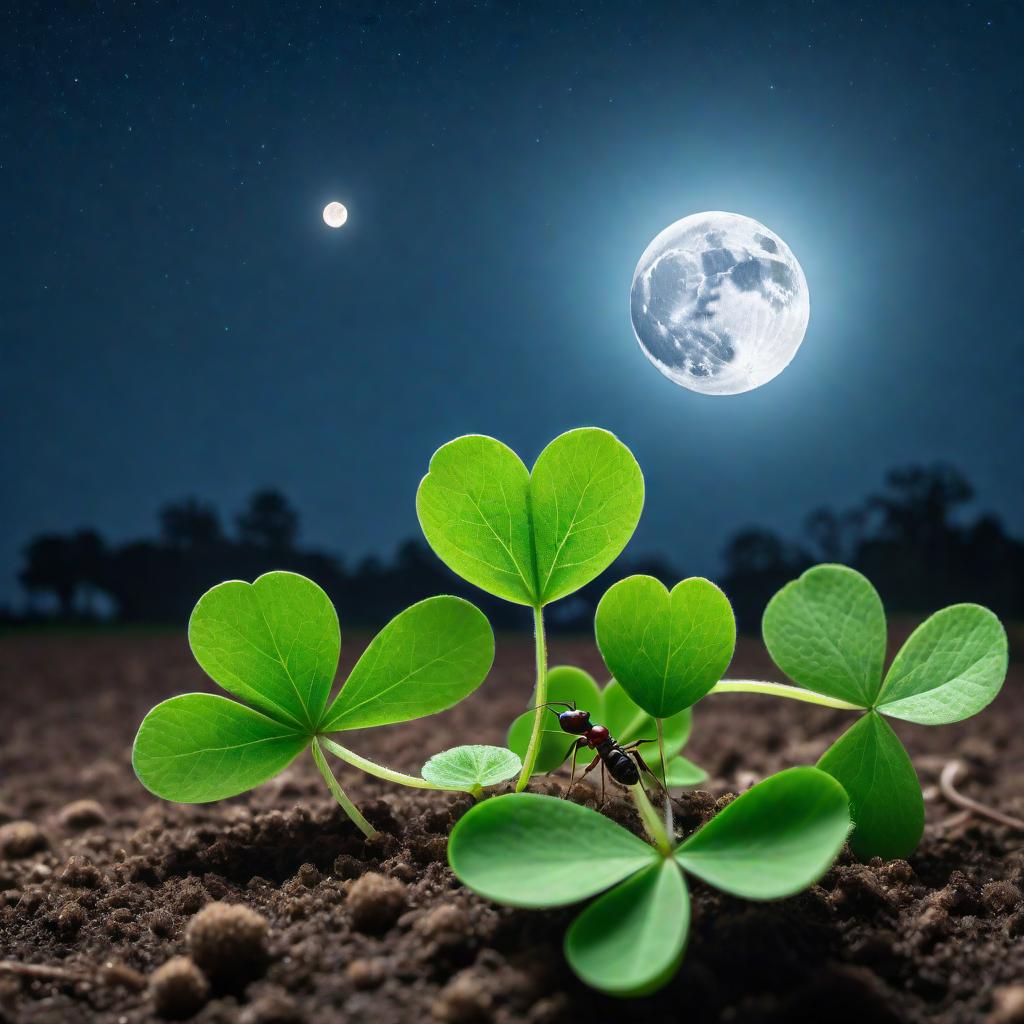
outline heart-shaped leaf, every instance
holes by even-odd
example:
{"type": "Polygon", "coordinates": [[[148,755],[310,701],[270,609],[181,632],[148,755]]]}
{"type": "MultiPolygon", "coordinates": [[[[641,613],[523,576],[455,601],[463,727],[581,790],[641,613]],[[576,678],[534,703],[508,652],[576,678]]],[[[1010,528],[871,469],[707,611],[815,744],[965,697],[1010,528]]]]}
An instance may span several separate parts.
{"type": "Polygon", "coordinates": [[[422,766],[421,775],[425,780],[443,788],[471,792],[476,792],[485,787],[499,784],[517,775],[522,767],[521,759],[510,750],[502,747],[482,745],[463,745],[434,755],[422,766]]]}
{"type": "Polygon", "coordinates": [[[1006,676],[1008,657],[1006,633],[997,617],[987,609],[975,604],[960,604],[945,608],[931,616],[913,632],[895,658],[878,697],[877,710],[892,717],[926,725],[951,723],[970,717],[988,705],[998,693],[1006,676]]]}
{"type": "Polygon", "coordinates": [[[530,473],[514,451],[495,439],[480,435],[469,435],[455,439],[442,447],[432,456],[428,472],[419,485],[416,500],[417,512],[425,537],[438,556],[459,575],[489,593],[518,604],[535,605],[537,590],[530,511],[530,473]]]}
{"type": "Polygon", "coordinates": [[[461,818],[451,833],[448,852],[453,873],[468,887],[494,901],[520,907],[542,907],[568,905],[604,890],[660,858],[654,849],[606,817],[568,801],[526,792],[493,797],[474,807],[461,818]]]}
{"type": "Polygon", "coordinates": [[[291,572],[271,572],[259,577],[253,584],[233,580],[213,587],[198,602],[189,621],[189,645],[202,668],[218,685],[279,721],[311,734],[323,711],[336,673],[340,647],[340,629],[334,608],[324,591],[309,579],[291,572]]]}
{"type": "Polygon", "coordinates": [[[771,776],[736,799],[677,849],[674,857],[686,869],[720,890],[755,901],[787,897],[809,886],[828,870],[845,842],[851,826],[848,796],[833,777],[815,768],[796,767],[771,776]]]}
{"type": "Polygon", "coordinates": [[[886,644],[886,620],[881,600],[871,583],[858,572],[841,565],[823,564],[810,569],[776,593],[766,608],[762,623],[764,641],[774,661],[795,682],[807,689],[841,699],[865,708],[873,705],[881,684],[886,644]]]}
{"type": "Polygon", "coordinates": [[[595,621],[598,646],[611,673],[637,705],[656,718],[669,718],[695,703],[713,687],[730,664],[735,645],[735,622],[729,601],[715,585],[700,577],[683,580],[670,592],[654,577],[638,575],[622,580],[607,591],[598,605],[595,621]]]}
{"type": "Polygon", "coordinates": [[[670,860],[665,860],[640,872],[591,903],[575,920],[566,934],[565,945],[566,958],[578,976],[595,989],[616,996],[638,996],[652,992],[667,982],[678,968],[685,948],[690,916],[688,894],[681,870],[670,860]]]}
{"type": "Polygon", "coordinates": [[[863,716],[834,743],[818,762],[818,767],[839,781],[849,796],[855,829],[850,841],[851,848],[858,857],[865,860],[877,856],[887,859],[906,857],[914,850],[922,835],[924,824],[924,806],[919,781],[909,756],[890,726],[875,711],[863,716]]]}
{"type": "Polygon", "coordinates": [[[309,743],[309,737],[259,712],[223,697],[201,693],[191,693],[172,698],[155,706],[143,720],[133,745],[132,762],[137,776],[148,790],[163,799],[186,803],[202,803],[231,797],[263,783],[287,766],[309,743]]]}
{"type": "Polygon", "coordinates": [[[391,724],[430,715],[453,706],[478,687],[490,670],[494,653],[493,633],[485,616],[472,604],[458,597],[440,596],[423,600],[400,613],[378,633],[359,660],[326,714],[319,731],[330,732],[391,724]]]}
{"type": "Polygon", "coordinates": [[[546,604],[572,593],[599,575],[621,552],[635,531],[644,504],[644,480],[633,454],[610,432],[596,428],[581,428],[559,435],[539,455],[531,476],[531,503],[540,604],[546,604]]]}
{"type": "Polygon", "coordinates": [[[643,504],[643,477],[630,451],[612,434],[596,428],[581,428],[559,436],[542,451],[531,475],[514,451],[492,438],[474,435],[454,439],[435,453],[417,494],[417,512],[425,537],[439,557],[459,575],[488,592],[515,603],[539,607],[575,591],[601,573],[623,549],[635,529],[643,504]]]}

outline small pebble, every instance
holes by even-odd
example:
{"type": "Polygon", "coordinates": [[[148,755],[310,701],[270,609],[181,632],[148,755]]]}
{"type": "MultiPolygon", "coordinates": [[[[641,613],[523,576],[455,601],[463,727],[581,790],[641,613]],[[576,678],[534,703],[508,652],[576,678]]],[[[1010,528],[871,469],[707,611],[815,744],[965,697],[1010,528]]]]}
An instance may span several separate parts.
{"type": "Polygon", "coordinates": [[[102,875],[98,868],[85,857],[73,856],[68,861],[60,876],[61,882],[67,886],[94,889],[99,887],[102,881],[102,875]]]}
{"type": "Polygon", "coordinates": [[[107,823],[107,815],[102,805],[95,800],[89,799],[81,799],[68,804],[59,812],[58,819],[60,824],[66,829],[79,831],[107,823]]]}
{"type": "Polygon", "coordinates": [[[205,1005],[209,994],[209,985],[205,977],[193,961],[187,957],[178,956],[169,960],[150,976],[149,988],[158,1015],[172,1019],[185,1019],[192,1016],[205,1005]]]}
{"type": "Polygon", "coordinates": [[[0,826],[0,854],[12,859],[18,859],[27,857],[46,848],[48,842],[43,832],[33,822],[21,820],[13,822],[0,826]]]}
{"type": "Polygon", "coordinates": [[[491,1019],[491,997],[472,970],[468,969],[457,973],[442,990],[432,1006],[432,1014],[436,1019],[453,1024],[473,1024],[491,1019]]]}
{"type": "Polygon", "coordinates": [[[109,987],[118,987],[134,991],[140,991],[146,987],[147,983],[146,978],[137,971],[125,964],[118,961],[109,960],[104,963],[99,972],[99,979],[101,983],[109,987]]]}
{"type": "Polygon", "coordinates": [[[379,987],[387,977],[387,969],[386,962],[379,958],[372,959],[357,959],[350,962],[346,969],[346,976],[353,987],[359,990],[369,990],[379,987]]]}
{"type": "Polygon", "coordinates": [[[471,932],[469,916],[459,907],[446,904],[442,904],[431,911],[416,923],[416,931],[424,937],[441,945],[455,945],[464,941],[471,932]]]}
{"type": "Polygon", "coordinates": [[[209,895],[197,878],[187,878],[182,882],[173,898],[174,908],[183,915],[193,915],[209,902],[209,895]]]}
{"type": "Polygon", "coordinates": [[[996,989],[993,995],[993,1010],[988,1016],[986,1024],[1024,1024],[1024,985],[1012,985],[996,989]]]}
{"type": "Polygon", "coordinates": [[[159,937],[165,938],[170,936],[174,929],[174,918],[170,913],[162,909],[156,909],[149,917],[148,921],[150,930],[159,937]]]}
{"type": "Polygon", "coordinates": [[[216,902],[205,906],[190,922],[186,931],[186,939],[190,953],[197,964],[212,977],[251,977],[262,973],[268,959],[268,940],[269,926],[266,918],[249,908],[241,905],[216,902]]]}
{"type": "Polygon", "coordinates": [[[314,888],[319,882],[321,878],[320,873],[316,867],[310,863],[305,863],[300,866],[298,873],[298,878],[301,883],[308,888],[314,888]]]}
{"type": "Polygon", "coordinates": [[[239,1018],[239,1024],[303,1024],[305,1017],[291,998],[282,991],[273,991],[259,997],[243,1010],[239,1018]]]}
{"type": "Polygon", "coordinates": [[[82,906],[73,900],[63,906],[58,914],[57,923],[58,929],[62,935],[69,936],[76,934],[86,922],[86,913],[82,906]]]}
{"type": "Polygon", "coordinates": [[[370,871],[362,876],[353,883],[349,891],[346,904],[353,927],[358,931],[370,933],[384,932],[394,924],[407,906],[407,887],[403,882],[370,871]]]}
{"type": "Polygon", "coordinates": [[[982,889],[981,896],[982,902],[988,912],[993,915],[997,915],[1011,911],[1022,899],[1021,891],[1011,882],[999,880],[987,883],[982,889]]]}

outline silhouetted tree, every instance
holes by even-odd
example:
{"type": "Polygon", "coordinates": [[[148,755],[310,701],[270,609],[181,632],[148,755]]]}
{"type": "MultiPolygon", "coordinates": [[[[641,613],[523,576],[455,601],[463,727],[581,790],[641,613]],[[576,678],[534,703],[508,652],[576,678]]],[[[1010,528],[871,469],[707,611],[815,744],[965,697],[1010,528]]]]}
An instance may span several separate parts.
{"type": "Polygon", "coordinates": [[[949,464],[939,463],[929,467],[911,466],[890,470],[886,476],[887,493],[868,498],[867,512],[878,517],[877,539],[926,548],[943,547],[953,534],[951,518],[955,509],[971,500],[974,491],[961,473],[949,464]]]}
{"type": "Polygon", "coordinates": [[[188,498],[181,501],[168,503],[162,507],[159,513],[162,539],[172,548],[183,548],[208,547],[221,543],[224,538],[218,513],[213,507],[194,498],[188,498]]]}
{"type": "Polygon", "coordinates": [[[293,548],[299,532],[299,517],[295,509],[279,491],[268,489],[253,494],[246,510],[236,519],[240,540],[245,544],[276,551],[287,551],[293,548]]]}
{"type": "Polygon", "coordinates": [[[818,507],[804,520],[804,531],[813,546],[815,556],[822,562],[840,562],[843,558],[844,547],[843,524],[840,517],[827,507],[818,507]]]}
{"type": "Polygon", "coordinates": [[[75,612],[76,598],[81,591],[86,596],[86,611],[91,611],[91,594],[105,584],[104,560],[106,551],[103,540],[95,530],[83,529],[71,535],[48,534],[35,539],[23,550],[28,565],[19,573],[19,580],[30,593],[51,592],[56,598],[61,618],[71,618],[75,612]]]}
{"type": "MultiPolygon", "coordinates": [[[[455,593],[476,602],[497,628],[529,628],[530,617],[526,609],[484,594],[450,571],[420,539],[404,541],[390,561],[368,556],[352,570],[326,552],[297,548],[299,515],[279,491],[265,490],[253,495],[238,520],[238,538],[225,536],[216,510],[193,497],[166,505],[159,513],[160,536],[108,547],[94,530],[39,536],[26,545],[20,579],[29,595],[52,594],[63,618],[91,612],[91,597],[97,590],[111,597],[118,617],[125,621],[184,621],[201,593],[226,578],[252,579],[271,569],[289,569],[312,577],[329,593],[347,625],[377,626],[412,603],[437,593],[455,593]]],[[[721,581],[744,630],[756,631],[765,604],[778,589],[816,561],[840,559],[871,577],[890,609],[923,611],[956,601],[975,600],[1009,617],[1024,612],[1024,543],[1008,534],[993,515],[965,523],[958,514],[973,495],[967,480],[949,465],[895,469],[887,475],[883,491],[850,510],[815,509],[804,521],[806,548],[765,529],[748,528],[733,536],[724,551],[725,573],[721,581]]],[[[591,632],[595,609],[606,588],[636,571],[652,575],[671,587],[683,575],[665,559],[621,557],[600,576],[550,609],[550,628],[591,632]]]]}

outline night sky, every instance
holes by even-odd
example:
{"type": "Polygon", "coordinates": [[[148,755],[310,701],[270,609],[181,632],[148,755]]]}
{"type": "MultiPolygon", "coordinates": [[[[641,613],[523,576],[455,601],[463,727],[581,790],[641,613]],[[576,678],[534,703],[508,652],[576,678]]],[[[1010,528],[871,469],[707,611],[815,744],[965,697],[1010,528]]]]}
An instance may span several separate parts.
{"type": "Polygon", "coordinates": [[[814,505],[857,503],[893,465],[946,459],[958,465],[1012,531],[1024,531],[1022,268],[1024,264],[1024,15],[1018,3],[842,4],[252,3],[15,4],[0,31],[0,209],[6,253],[0,283],[0,477],[0,601],[18,601],[19,550],[34,533],[95,525],[112,541],[155,531],[155,510],[168,500],[196,494],[231,515],[256,487],[279,486],[302,511],[304,540],[354,559],[418,534],[413,495],[433,449],[461,432],[491,433],[531,461],[553,435],[582,423],[609,427],[634,449],[647,477],[647,505],[631,552],[664,552],[686,573],[716,573],[722,544],[736,527],[757,523],[792,534],[814,505]],[[788,241],[808,277],[812,320],[793,364],[763,389],[734,397],[703,397],[669,383],[644,359],[629,326],[629,286],[635,263],[651,238],[675,219],[707,209],[754,216],[788,241]],[[320,211],[333,198],[349,206],[349,224],[331,232],[320,211]]]}

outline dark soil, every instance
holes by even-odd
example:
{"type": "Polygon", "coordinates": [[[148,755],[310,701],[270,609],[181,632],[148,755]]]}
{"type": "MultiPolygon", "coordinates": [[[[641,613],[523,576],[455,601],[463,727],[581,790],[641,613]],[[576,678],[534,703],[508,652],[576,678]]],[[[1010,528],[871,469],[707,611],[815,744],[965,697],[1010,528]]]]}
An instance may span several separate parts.
{"type": "MultiPolygon", "coordinates": [[[[953,755],[967,764],[962,790],[1017,817],[1024,815],[1024,674],[1018,666],[994,707],[966,724],[937,728],[895,726],[915,757],[929,797],[926,838],[909,862],[858,864],[846,853],[818,887],[786,902],[757,905],[726,898],[693,882],[693,921],[688,953],[676,980],[655,996],[630,1004],[604,998],[576,983],[561,955],[561,936],[575,911],[527,912],[493,906],[461,888],[447,867],[444,847],[451,825],[471,805],[468,798],[392,788],[338,764],[340,779],[382,833],[367,843],[330,800],[308,754],[275,780],[251,794],[210,806],[171,806],[148,795],[130,772],[129,748],[137,723],[156,700],[206,685],[181,638],[164,637],[9,637],[0,642],[0,704],[4,717],[0,781],[0,1022],[146,1022],[162,1008],[203,1021],[273,1024],[302,1021],[429,1022],[729,1021],[734,1022],[1024,1022],[1024,834],[958,812],[933,791],[938,768],[953,755]],[[266,920],[217,908],[195,923],[196,914],[215,901],[245,906],[266,920]]],[[[843,714],[761,697],[721,696],[700,706],[688,754],[711,772],[711,784],[676,801],[679,827],[688,832],[714,813],[722,798],[789,764],[812,763],[849,719],[843,714]]],[[[533,646],[526,637],[500,637],[497,669],[475,698],[433,720],[351,736],[353,748],[405,770],[416,770],[429,754],[459,742],[502,742],[504,726],[528,701],[533,646]]],[[[601,669],[591,643],[554,639],[552,660],[601,669]]],[[[774,677],[755,642],[743,643],[731,674],[774,677]]],[[[629,803],[615,798],[605,811],[635,828],[629,803]]],[[[360,646],[349,638],[343,660],[350,665],[360,646]]]]}

